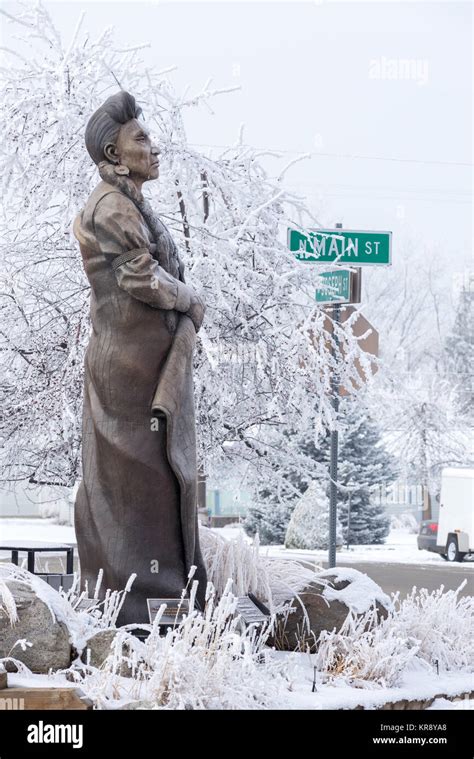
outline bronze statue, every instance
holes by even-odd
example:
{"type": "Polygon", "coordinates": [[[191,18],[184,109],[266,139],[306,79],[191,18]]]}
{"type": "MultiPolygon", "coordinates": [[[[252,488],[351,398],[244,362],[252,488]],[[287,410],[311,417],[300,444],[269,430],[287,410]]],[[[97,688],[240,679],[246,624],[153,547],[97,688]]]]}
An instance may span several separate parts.
{"type": "Polygon", "coordinates": [[[141,112],[132,95],[122,91],[108,98],[89,120],[85,135],[86,147],[102,178],[74,223],[74,233],[79,242],[85,271],[91,286],[91,333],[85,359],[82,460],[83,478],[76,497],[75,524],[81,569],[81,588],[87,579],[91,594],[100,569],[104,572],[102,588],[123,589],[132,573],[138,574],[121,612],[118,624],[148,622],[146,598],[180,596],[192,564],[198,567],[193,578],[198,580],[197,606],[204,607],[206,575],[198,541],[195,427],[192,375],[192,357],[196,335],[204,316],[204,303],[184,280],[184,267],[169,232],[141,193],[143,182],[159,177],[159,150],[151,140],[146,126],[139,119],[141,112]]]}

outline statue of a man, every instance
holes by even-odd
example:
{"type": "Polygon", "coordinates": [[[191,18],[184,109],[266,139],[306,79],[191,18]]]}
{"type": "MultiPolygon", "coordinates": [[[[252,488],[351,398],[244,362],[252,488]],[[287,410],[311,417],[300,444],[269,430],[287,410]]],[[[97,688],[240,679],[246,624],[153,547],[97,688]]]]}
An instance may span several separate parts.
{"type": "Polygon", "coordinates": [[[199,546],[197,520],[195,422],[192,377],[192,356],[196,335],[204,316],[204,303],[184,280],[184,267],[168,230],[142,196],[142,183],[159,177],[159,150],[151,140],[133,96],[123,90],[107,99],[88,121],[85,137],[86,147],[102,178],[74,223],[74,233],[79,242],[85,271],[91,286],[91,333],[85,359],[83,427],[83,478],[76,498],[75,523],[81,569],[81,588],[87,579],[91,594],[100,569],[104,570],[102,588],[122,590],[133,572],[137,576],[120,614],[119,624],[148,622],[146,598],[181,596],[191,565],[198,567],[193,578],[199,581],[197,605],[203,609],[206,581],[206,574],[199,546]]]}

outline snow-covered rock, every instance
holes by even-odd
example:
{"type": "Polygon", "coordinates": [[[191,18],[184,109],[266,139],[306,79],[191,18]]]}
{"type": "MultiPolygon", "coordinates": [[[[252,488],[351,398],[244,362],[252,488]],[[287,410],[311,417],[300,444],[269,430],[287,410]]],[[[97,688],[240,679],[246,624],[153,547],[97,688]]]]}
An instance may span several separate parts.
{"type": "Polygon", "coordinates": [[[89,664],[90,666],[100,668],[110,654],[112,645],[117,634],[117,629],[102,629],[88,639],[85,649],[82,651],[81,658],[83,662],[89,664]]]}
{"type": "MultiPolygon", "coordinates": [[[[13,598],[16,609],[16,622],[11,616],[5,606],[0,606],[0,659],[8,657],[21,661],[34,673],[47,673],[50,668],[55,670],[68,667],[70,663],[71,649],[68,629],[64,623],[57,620],[48,607],[32,589],[21,583],[7,580],[5,583],[13,598]]],[[[5,664],[7,670],[15,672],[16,668],[13,662],[7,660],[5,664]]]]}
{"type": "Polygon", "coordinates": [[[281,614],[270,642],[278,648],[284,650],[305,650],[309,647],[312,652],[316,651],[318,637],[324,631],[339,631],[350,612],[360,616],[375,606],[380,619],[386,618],[391,603],[380,587],[366,575],[354,569],[338,568],[323,571],[306,587],[291,599],[290,613],[281,614]]]}
{"type": "MultiPolygon", "coordinates": [[[[108,657],[112,656],[117,643],[116,639],[118,634],[124,630],[124,628],[109,628],[100,630],[88,639],[85,648],[82,652],[81,657],[82,662],[91,667],[99,669],[105,665],[108,657]]],[[[120,676],[125,677],[132,677],[132,672],[131,667],[128,661],[131,654],[130,647],[126,640],[131,638],[127,635],[122,644],[121,653],[122,660],[120,664],[119,671],[120,676]]]]}
{"type": "MultiPolygon", "coordinates": [[[[292,515],[286,532],[285,543],[286,548],[310,550],[327,549],[329,545],[329,501],[324,484],[314,479],[298,501],[292,515]]],[[[343,541],[342,526],[338,518],[337,525],[336,545],[342,545],[343,541]]]]}

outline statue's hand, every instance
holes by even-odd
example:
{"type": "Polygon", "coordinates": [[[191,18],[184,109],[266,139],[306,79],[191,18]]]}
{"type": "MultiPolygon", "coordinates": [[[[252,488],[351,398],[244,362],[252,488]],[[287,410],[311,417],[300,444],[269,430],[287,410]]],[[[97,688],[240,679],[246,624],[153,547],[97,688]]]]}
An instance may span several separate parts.
{"type": "Polygon", "coordinates": [[[193,293],[191,297],[191,304],[189,309],[187,312],[187,316],[189,316],[193,322],[197,333],[200,328],[204,317],[205,311],[205,307],[204,303],[197,293],[193,293]]]}

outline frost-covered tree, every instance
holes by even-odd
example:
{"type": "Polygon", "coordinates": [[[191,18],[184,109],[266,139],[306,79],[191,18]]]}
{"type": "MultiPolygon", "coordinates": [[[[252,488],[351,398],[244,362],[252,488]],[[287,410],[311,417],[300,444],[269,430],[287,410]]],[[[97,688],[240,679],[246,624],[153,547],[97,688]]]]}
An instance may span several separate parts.
{"type": "MultiPolygon", "coordinates": [[[[88,116],[119,86],[133,93],[142,108],[148,125],[161,150],[160,181],[147,186],[145,192],[174,235],[189,276],[206,301],[207,312],[195,355],[195,388],[200,468],[211,476],[227,469],[240,470],[248,488],[256,490],[265,483],[282,504],[293,487],[284,476],[290,464],[302,470],[301,460],[291,461],[283,436],[287,427],[305,430],[317,440],[321,430],[335,423],[330,397],[330,377],[335,364],[330,337],[323,330],[324,315],[314,305],[315,268],[297,264],[285,245],[287,225],[317,226],[303,199],[285,190],[284,181],[288,164],[272,177],[264,170],[259,152],[244,143],[242,129],[235,144],[213,159],[195,150],[186,140],[185,117],[189,108],[209,108],[217,97],[229,97],[230,90],[213,91],[210,80],[197,93],[175,93],[169,71],[158,71],[142,63],[139,48],[122,49],[109,28],[95,39],[82,31],[82,16],[71,41],[64,43],[43,5],[26,6],[15,19],[4,13],[12,39],[3,51],[0,164],[4,204],[0,224],[3,265],[0,346],[3,363],[4,478],[72,485],[80,474],[80,418],[83,354],[89,328],[88,288],[71,226],[98,178],[84,147],[84,130],[88,116]]],[[[346,361],[340,368],[346,386],[356,375],[354,361],[360,353],[348,323],[338,328],[339,339],[347,341],[346,361]]]]}
{"type": "MultiPolygon", "coordinates": [[[[384,268],[378,267],[363,269],[363,291],[364,313],[380,333],[380,351],[384,366],[384,378],[387,382],[391,379],[397,384],[401,376],[425,370],[429,376],[440,371],[440,355],[452,316],[453,306],[449,291],[446,286],[446,273],[442,263],[442,256],[432,249],[425,247],[422,242],[398,238],[396,255],[391,267],[384,268]]],[[[384,405],[380,402],[380,414],[384,413],[384,405]]],[[[379,382],[374,385],[374,391],[383,383],[379,382]]]]}
{"type": "MultiPolygon", "coordinates": [[[[285,548],[314,550],[329,548],[329,501],[327,483],[315,480],[309,486],[305,492],[297,502],[290,519],[285,538],[285,548]]],[[[338,517],[337,519],[336,545],[342,545],[343,540],[342,525],[338,517]]]]}
{"type": "Polygon", "coordinates": [[[365,406],[350,400],[342,404],[343,417],[340,441],[338,472],[338,501],[340,517],[344,530],[344,539],[355,544],[375,544],[382,543],[389,532],[390,521],[385,512],[383,504],[377,503],[372,494],[373,486],[392,482],[396,478],[397,468],[393,458],[384,447],[379,427],[371,417],[365,406]],[[350,526],[349,523],[349,504],[350,506],[350,526]]]}
{"type": "Polygon", "coordinates": [[[472,461],[469,443],[469,430],[460,422],[457,407],[456,389],[450,381],[438,375],[427,379],[422,371],[413,375],[400,382],[397,390],[393,389],[386,401],[391,404],[385,415],[390,432],[387,439],[390,450],[396,455],[400,463],[401,472],[407,480],[423,486],[432,500],[439,492],[442,467],[466,465],[472,461]]]}
{"type": "Polygon", "coordinates": [[[456,408],[459,415],[472,424],[474,420],[474,277],[472,273],[463,284],[460,292],[456,315],[453,327],[446,341],[445,349],[447,374],[450,384],[455,388],[456,400],[456,408]]]}
{"type": "Polygon", "coordinates": [[[425,519],[432,515],[431,506],[439,493],[442,467],[470,464],[472,460],[472,416],[468,413],[472,405],[472,318],[468,315],[472,307],[472,281],[467,273],[461,275],[461,292],[457,306],[453,296],[455,289],[446,287],[446,275],[440,264],[441,257],[419,246],[406,244],[399,247],[399,254],[391,271],[365,272],[367,313],[379,330],[384,371],[379,382],[374,384],[370,392],[370,406],[377,409],[377,418],[381,423],[387,448],[399,460],[400,476],[408,483],[423,487],[425,495],[425,519]]]}
{"type": "Polygon", "coordinates": [[[384,365],[384,373],[370,390],[370,406],[377,409],[377,419],[381,422],[387,447],[400,462],[400,475],[410,483],[423,486],[426,493],[436,496],[440,485],[440,473],[443,466],[468,464],[472,459],[472,416],[468,413],[472,405],[473,337],[472,316],[472,279],[467,272],[460,277],[462,286],[457,306],[453,296],[456,288],[447,288],[446,273],[441,264],[442,257],[420,245],[405,242],[400,248],[392,270],[364,272],[366,287],[364,299],[368,301],[367,313],[380,332],[381,355],[384,365]]]}

